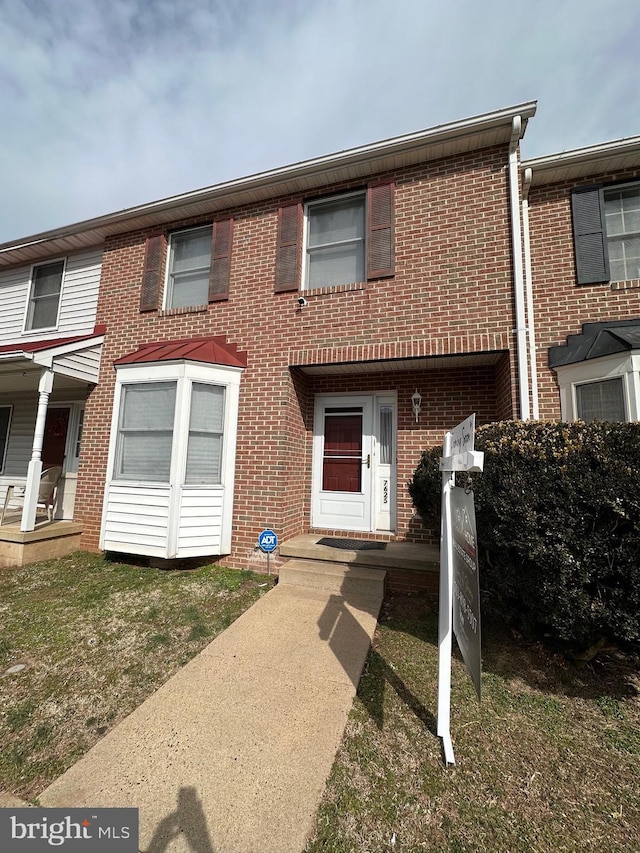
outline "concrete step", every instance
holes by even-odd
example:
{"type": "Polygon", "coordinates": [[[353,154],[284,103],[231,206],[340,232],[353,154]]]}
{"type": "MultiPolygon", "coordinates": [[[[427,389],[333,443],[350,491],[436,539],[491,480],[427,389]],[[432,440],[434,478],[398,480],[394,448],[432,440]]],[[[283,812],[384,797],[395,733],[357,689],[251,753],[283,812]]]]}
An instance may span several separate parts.
{"type": "Polygon", "coordinates": [[[329,594],[341,595],[348,601],[349,595],[367,598],[383,599],[386,573],[384,570],[350,565],[336,562],[327,562],[319,560],[291,559],[279,568],[279,584],[321,590],[329,594]]]}

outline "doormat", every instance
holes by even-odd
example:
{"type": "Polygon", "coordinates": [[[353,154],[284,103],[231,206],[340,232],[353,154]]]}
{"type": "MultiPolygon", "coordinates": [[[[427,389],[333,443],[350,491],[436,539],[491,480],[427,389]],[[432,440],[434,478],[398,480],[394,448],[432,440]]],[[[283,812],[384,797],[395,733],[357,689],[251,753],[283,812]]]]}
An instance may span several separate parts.
{"type": "Polygon", "coordinates": [[[351,539],[331,538],[323,538],[318,540],[317,544],[338,549],[359,551],[368,550],[386,550],[387,542],[368,541],[351,539]]]}

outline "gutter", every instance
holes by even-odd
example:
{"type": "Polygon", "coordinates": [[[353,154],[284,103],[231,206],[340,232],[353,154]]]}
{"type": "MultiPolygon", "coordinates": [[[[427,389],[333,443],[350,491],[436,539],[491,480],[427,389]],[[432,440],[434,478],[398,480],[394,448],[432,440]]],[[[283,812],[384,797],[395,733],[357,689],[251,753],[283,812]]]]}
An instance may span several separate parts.
{"type": "Polygon", "coordinates": [[[528,195],[532,180],[532,169],[528,167],[524,169],[522,193],[522,216],[524,239],[524,269],[528,328],[528,350],[531,375],[531,391],[532,419],[539,420],[539,405],[536,348],[535,335],[535,321],[531,263],[531,257],[528,195]]]}
{"type": "Polygon", "coordinates": [[[527,346],[527,329],[526,324],[522,245],[522,232],[520,214],[518,154],[518,146],[522,133],[522,118],[517,114],[512,120],[512,133],[509,148],[509,184],[514,285],[516,320],[516,341],[518,372],[518,399],[520,420],[528,420],[531,416],[530,409],[527,346]]]}

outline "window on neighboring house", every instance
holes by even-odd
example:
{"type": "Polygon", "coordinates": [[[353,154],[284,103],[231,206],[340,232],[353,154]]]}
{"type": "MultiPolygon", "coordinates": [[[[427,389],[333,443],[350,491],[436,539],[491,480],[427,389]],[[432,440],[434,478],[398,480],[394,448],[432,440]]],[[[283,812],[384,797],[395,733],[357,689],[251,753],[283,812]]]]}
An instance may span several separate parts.
{"type": "Polygon", "coordinates": [[[307,289],[365,281],[365,193],[357,193],[307,204],[306,265],[306,273],[305,284],[307,289]]]}
{"type": "Polygon", "coordinates": [[[617,378],[604,380],[576,385],[576,402],[578,419],[588,422],[595,421],[626,421],[623,381],[622,377],[617,378]]]}
{"type": "Polygon", "coordinates": [[[8,443],[10,420],[11,422],[12,406],[0,406],[0,472],[4,471],[8,443]]]}
{"type": "Polygon", "coordinates": [[[618,281],[640,278],[640,184],[636,185],[605,189],[604,194],[605,221],[611,280],[618,281]]]}
{"type": "Polygon", "coordinates": [[[165,308],[174,308],[204,305],[208,304],[212,241],[212,226],[192,229],[173,233],[170,237],[165,308]]]}
{"type": "Polygon", "coordinates": [[[64,267],[64,261],[57,261],[52,263],[40,265],[33,268],[31,280],[29,301],[25,326],[25,330],[32,330],[57,327],[57,323],[64,267]]]}
{"type": "Polygon", "coordinates": [[[176,391],[177,383],[174,381],[123,385],[116,449],[114,478],[120,480],[169,482],[171,465],[176,391]]]}

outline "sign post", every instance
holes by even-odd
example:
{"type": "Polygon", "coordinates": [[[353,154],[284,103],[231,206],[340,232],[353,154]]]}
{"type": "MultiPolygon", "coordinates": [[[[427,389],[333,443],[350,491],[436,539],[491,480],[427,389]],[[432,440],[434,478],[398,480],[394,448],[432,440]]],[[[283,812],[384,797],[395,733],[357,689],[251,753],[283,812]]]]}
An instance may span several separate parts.
{"type": "MultiPolygon", "coordinates": [[[[460,501],[459,489],[455,487],[455,471],[483,471],[484,453],[474,451],[475,418],[474,414],[445,434],[440,469],[442,473],[442,484],[438,644],[439,648],[437,734],[442,740],[446,764],[455,764],[455,760],[450,731],[450,707],[452,636],[454,629],[466,664],[469,669],[468,657],[473,660],[474,672],[476,656],[479,667],[480,653],[479,593],[477,597],[477,614],[472,612],[474,599],[470,592],[473,585],[467,578],[468,561],[475,565],[475,582],[478,582],[475,527],[475,514],[468,511],[469,502],[460,501]],[[454,509],[458,523],[457,541],[454,537],[454,509]],[[456,598],[456,616],[454,621],[454,591],[456,598]],[[476,630],[468,629],[467,623],[475,626],[476,630]],[[467,645],[467,657],[461,645],[467,645]],[[469,545],[473,539],[473,554],[469,545]]],[[[478,668],[476,688],[479,692],[480,675],[478,668]]],[[[473,511],[473,496],[469,495],[470,503],[473,511]]]]}
{"type": "Polygon", "coordinates": [[[278,544],[278,538],[276,533],[271,529],[265,529],[260,534],[258,540],[258,546],[263,552],[267,554],[267,561],[268,575],[270,575],[270,555],[276,548],[278,544]]]}

